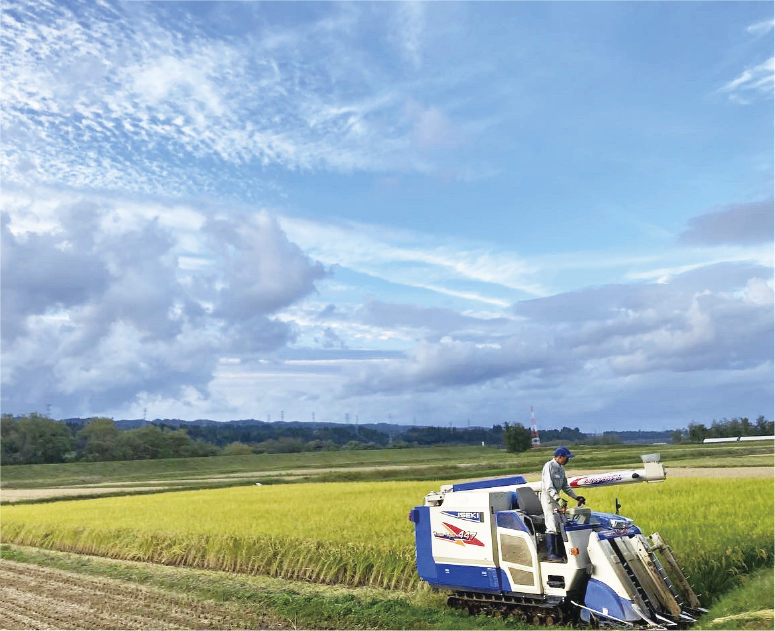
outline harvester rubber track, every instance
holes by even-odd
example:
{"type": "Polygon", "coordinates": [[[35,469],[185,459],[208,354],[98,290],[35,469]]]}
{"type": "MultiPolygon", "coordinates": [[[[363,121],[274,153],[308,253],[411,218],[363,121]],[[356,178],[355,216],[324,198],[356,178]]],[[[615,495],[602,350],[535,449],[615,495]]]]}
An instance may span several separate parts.
{"type": "Polygon", "coordinates": [[[541,625],[550,626],[568,621],[570,617],[568,611],[562,607],[562,598],[552,597],[532,597],[525,595],[489,594],[481,593],[460,591],[449,597],[447,601],[448,605],[465,611],[470,615],[487,615],[505,617],[513,617],[537,626],[541,625]]]}

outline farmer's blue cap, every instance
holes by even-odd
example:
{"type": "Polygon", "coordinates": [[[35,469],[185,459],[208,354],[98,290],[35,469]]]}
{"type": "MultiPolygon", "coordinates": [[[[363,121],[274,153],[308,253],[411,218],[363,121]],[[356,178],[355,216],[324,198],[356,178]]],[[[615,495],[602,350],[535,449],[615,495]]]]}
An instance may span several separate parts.
{"type": "Polygon", "coordinates": [[[561,446],[554,452],[554,457],[560,456],[569,458],[569,459],[574,457],[574,455],[567,447],[561,446]]]}

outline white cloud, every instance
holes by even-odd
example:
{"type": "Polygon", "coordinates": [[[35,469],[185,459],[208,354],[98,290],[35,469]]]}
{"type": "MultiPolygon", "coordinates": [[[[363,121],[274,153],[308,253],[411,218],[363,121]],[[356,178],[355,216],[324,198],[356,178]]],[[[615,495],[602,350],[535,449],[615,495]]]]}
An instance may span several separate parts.
{"type": "MultiPolygon", "coordinates": [[[[4,143],[7,156],[3,173],[5,183],[46,183],[147,193],[187,193],[207,187],[255,192],[259,185],[248,175],[250,165],[276,165],[290,170],[375,171],[390,170],[432,172],[443,168],[428,156],[417,155],[413,145],[449,147],[463,136],[438,108],[422,109],[412,123],[395,125],[392,120],[400,119],[410,81],[385,76],[376,81],[373,69],[351,51],[360,48],[358,23],[361,7],[339,7],[337,16],[324,18],[295,30],[269,29],[258,21],[256,35],[221,40],[206,36],[189,20],[170,22],[151,5],[133,5],[131,12],[120,4],[107,12],[87,4],[70,9],[54,2],[41,2],[34,20],[11,1],[4,13],[4,143]]],[[[410,2],[395,12],[409,17],[403,23],[402,50],[418,58],[423,8],[410,2]]],[[[394,72],[388,62],[384,73],[394,72]]]]}
{"type": "Polygon", "coordinates": [[[315,282],[325,274],[321,265],[311,260],[290,242],[270,215],[263,213],[237,221],[205,222],[202,213],[180,205],[153,204],[153,214],[139,202],[63,194],[63,203],[55,207],[46,194],[17,190],[9,199],[3,198],[2,263],[3,407],[21,412],[34,408],[36,402],[52,400],[71,414],[99,412],[101,406],[129,404],[139,395],[171,397],[185,388],[195,388],[204,394],[222,355],[251,360],[256,354],[277,351],[294,337],[294,324],[273,318],[277,311],[315,291],[315,282]],[[192,248],[212,261],[210,266],[180,268],[178,251],[192,248]]]}
{"type": "Polygon", "coordinates": [[[772,305],[775,301],[775,293],[770,283],[760,278],[752,278],[747,282],[743,297],[743,301],[759,306],[763,306],[772,305]]]}
{"type": "Polygon", "coordinates": [[[451,288],[448,283],[453,279],[471,281],[534,295],[544,295],[547,291],[533,278],[538,269],[513,253],[496,251],[483,245],[461,243],[456,240],[447,241],[430,235],[392,229],[382,226],[353,222],[321,222],[285,216],[279,219],[283,228],[306,252],[330,266],[335,264],[394,283],[434,290],[445,283],[444,292],[496,304],[512,300],[504,300],[502,288],[497,296],[487,296],[485,287],[475,292],[451,288]]]}
{"type": "Polygon", "coordinates": [[[729,93],[730,99],[743,104],[751,103],[749,99],[759,96],[771,96],[775,82],[775,57],[770,57],[769,59],[751,68],[744,70],[739,76],[722,87],[718,91],[729,93]]]}
{"type": "Polygon", "coordinates": [[[410,1],[396,3],[392,18],[393,33],[390,37],[396,41],[401,53],[413,66],[418,67],[422,62],[422,56],[425,21],[425,9],[423,3],[410,1]]]}
{"type": "Polygon", "coordinates": [[[466,142],[466,136],[462,130],[454,124],[451,118],[437,107],[426,107],[420,103],[412,100],[407,103],[406,110],[407,115],[412,122],[412,134],[414,142],[420,149],[451,148],[466,142]]]}
{"type": "Polygon", "coordinates": [[[751,25],[746,28],[747,32],[758,37],[763,35],[767,33],[775,28],[775,20],[769,19],[751,25]]]}
{"type": "Polygon", "coordinates": [[[681,275],[668,285],[608,286],[519,303],[514,309],[524,319],[505,328],[495,329],[488,342],[464,341],[456,331],[435,342],[423,339],[402,359],[352,371],[344,388],[346,396],[363,396],[367,393],[426,392],[483,384],[502,379],[516,383],[536,377],[544,388],[560,388],[568,379],[577,379],[592,368],[606,374],[588,376],[593,382],[611,375],[629,377],[646,373],[703,372],[709,370],[745,370],[773,363],[772,291],[760,268],[756,277],[746,276],[752,272],[741,267],[734,269],[703,269],[681,275]]]}

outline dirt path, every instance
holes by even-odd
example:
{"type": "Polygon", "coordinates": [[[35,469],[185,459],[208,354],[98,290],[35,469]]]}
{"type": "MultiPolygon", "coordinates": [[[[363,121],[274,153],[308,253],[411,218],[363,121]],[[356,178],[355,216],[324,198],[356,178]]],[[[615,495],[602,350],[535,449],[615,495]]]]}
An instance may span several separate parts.
{"type": "MultiPolygon", "coordinates": [[[[254,472],[252,473],[242,473],[225,476],[169,481],[154,480],[148,482],[149,486],[124,486],[120,483],[110,486],[96,486],[86,485],[64,488],[28,489],[1,489],[0,498],[5,502],[15,502],[33,499],[64,497],[75,497],[83,495],[97,495],[120,492],[130,494],[134,492],[169,489],[174,490],[185,490],[185,487],[176,487],[176,483],[185,482],[209,482],[248,477],[261,477],[269,472],[254,472]]],[[[764,466],[745,467],[693,468],[667,467],[668,479],[675,477],[723,477],[728,478],[751,477],[774,477],[775,468],[764,466]]],[[[373,470],[375,467],[356,467],[354,468],[337,468],[314,470],[314,473],[345,471],[373,470]]],[[[568,471],[569,476],[587,475],[606,472],[604,469],[586,470],[572,470],[568,471]]],[[[278,476],[293,477],[293,474],[304,471],[308,476],[312,471],[299,469],[273,473],[278,476]]],[[[540,480],[540,471],[524,474],[524,476],[529,482],[540,480]]],[[[396,469],[415,467],[415,465],[386,467],[396,469]]],[[[475,467],[463,463],[461,467],[475,467]]]]}
{"type": "Polygon", "coordinates": [[[23,500],[37,499],[57,497],[76,497],[86,495],[100,495],[110,493],[129,493],[136,491],[162,490],[168,488],[167,486],[143,486],[141,487],[93,487],[89,488],[81,487],[56,488],[36,489],[1,489],[0,496],[1,501],[15,502],[23,500]]]}
{"type": "Polygon", "coordinates": [[[240,610],[235,607],[212,601],[205,601],[112,579],[91,577],[33,565],[4,560],[0,564],[0,629],[243,629],[248,628],[287,629],[292,626],[288,621],[278,617],[240,610]]]}

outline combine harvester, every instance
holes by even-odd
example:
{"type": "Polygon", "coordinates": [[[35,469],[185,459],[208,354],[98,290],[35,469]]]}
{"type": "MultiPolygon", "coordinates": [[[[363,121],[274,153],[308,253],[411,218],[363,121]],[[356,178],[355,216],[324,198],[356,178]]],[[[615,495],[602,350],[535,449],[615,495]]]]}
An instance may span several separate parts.
{"type": "MultiPolygon", "coordinates": [[[[472,614],[491,613],[517,616],[524,621],[550,626],[554,624],[580,622],[595,626],[666,629],[687,628],[704,612],[671,551],[657,532],[646,538],[632,520],[618,514],[620,505],[616,500],[616,514],[597,512],[585,507],[563,509],[561,537],[564,542],[565,562],[547,562],[544,517],[539,497],[541,482],[529,483],[521,476],[442,486],[440,491],[426,494],[424,505],[410,510],[409,518],[415,525],[417,571],[422,579],[434,588],[453,591],[447,602],[472,614]],[[668,566],[684,595],[675,588],[664,566],[668,566]]],[[[663,482],[667,475],[657,453],[642,457],[644,468],[569,478],[569,485],[575,489],[644,482],[663,482]]]]}

